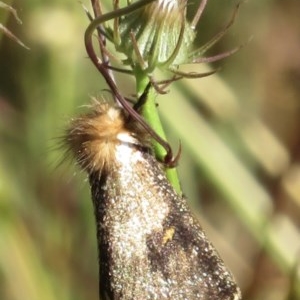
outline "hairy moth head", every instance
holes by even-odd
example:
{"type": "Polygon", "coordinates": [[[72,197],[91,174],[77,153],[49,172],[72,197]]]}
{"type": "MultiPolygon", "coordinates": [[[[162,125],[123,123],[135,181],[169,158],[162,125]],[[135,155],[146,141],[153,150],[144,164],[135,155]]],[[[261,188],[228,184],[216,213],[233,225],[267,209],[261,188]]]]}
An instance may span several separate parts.
{"type": "Polygon", "coordinates": [[[74,153],[77,161],[81,168],[85,170],[89,173],[101,171],[101,172],[115,162],[115,150],[117,144],[124,143],[131,145],[139,145],[140,143],[135,133],[131,131],[132,124],[128,121],[124,112],[121,108],[115,106],[109,103],[105,103],[95,102],[90,113],[88,113],[72,120],[66,135],[66,140],[69,150],[74,153]]]}

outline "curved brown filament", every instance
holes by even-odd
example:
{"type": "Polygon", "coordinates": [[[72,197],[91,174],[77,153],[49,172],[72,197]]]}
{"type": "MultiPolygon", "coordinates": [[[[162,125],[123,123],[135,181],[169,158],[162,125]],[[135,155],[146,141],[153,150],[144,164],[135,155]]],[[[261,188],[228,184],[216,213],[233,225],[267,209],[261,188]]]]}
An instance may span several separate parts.
{"type": "Polygon", "coordinates": [[[170,152],[167,152],[167,154],[164,159],[164,162],[163,162],[167,167],[172,168],[176,167],[178,164],[179,159],[180,159],[182,147],[181,149],[181,143],[179,143],[179,148],[175,157],[173,156],[171,148],[169,144],[168,144],[170,148],[170,152]]]}
{"type": "Polygon", "coordinates": [[[181,17],[182,19],[180,31],[177,43],[175,48],[173,52],[166,62],[163,64],[167,65],[171,64],[171,62],[175,60],[176,56],[177,56],[182,44],[183,38],[184,35],[186,22],[185,21],[185,17],[182,10],[181,17]]]}
{"type": "Polygon", "coordinates": [[[178,76],[178,79],[176,78],[178,80],[184,78],[192,79],[196,79],[206,77],[214,74],[219,70],[217,69],[214,70],[202,73],[192,72],[184,72],[176,70],[169,70],[173,73],[178,76]]]}
{"type": "Polygon", "coordinates": [[[192,63],[210,63],[214,62],[219,61],[228,57],[234,54],[244,47],[244,45],[242,45],[235,48],[219,54],[207,57],[200,57],[196,59],[193,60],[192,63]]]}
{"type": "MultiPolygon", "coordinates": [[[[229,21],[224,28],[211,39],[204,45],[198,49],[197,49],[190,54],[189,57],[192,58],[192,61],[197,62],[199,62],[198,59],[193,59],[194,57],[203,55],[206,52],[221,39],[222,39],[225,34],[227,33],[230,28],[234,23],[235,20],[238,13],[238,11],[242,3],[243,2],[239,2],[236,6],[229,21]]],[[[219,58],[222,59],[223,57],[219,58]]],[[[217,60],[212,60],[215,61],[217,60]]]]}
{"type": "MultiPolygon", "coordinates": [[[[106,49],[106,41],[107,35],[106,37],[104,26],[103,28],[102,22],[96,29],[98,33],[98,37],[100,51],[101,53],[102,60],[105,64],[108,69],[110,69],[109,74],[111,77],[114,82],[115,80],[114,76],[111,70],[110,59],[110,55],[106,49]]],[[[101,7],[100,2],[96,0],[92,0],[92,7],[94,12],[95,18],[102,16],[102,11],[101,7]]],[[[82,2],[81,4],[88,18],[92,23],[94,19],[88,10],[84,5],[82,2]]]]}
{"type": "Polygon", "coordinates": [[[139,64],[141,69],[144,70],[148,67],[148,66],[144,60],[140,51],[139,50],[137,42],[135,38],[135,36],[133,32],[131,30],[130,34],[130,38],[132,43],[133,49],[135,53],[139,64]]]}
{"type": "MultiPolygon", "coordinates": [[[[0,32],[1,32],[9,38],[17,43],[24,48],[28,50],[30,50],[30,48],[28,47],[15,35],[7,28],[1,23],[0,24],[0,32]]],[[[17,23],[21,25],[22,23],[21,19],[19,18],[16,10],[12,7],[0,1],[0,8],[2,8],[6,10],[12,14],[17,22],[17,23]]]]}
{"type": "Polygon", "coordinates": [[[194,29],[196,28],[196,26],[202,15],[207,3],[207,0],[202,0],[199,6],[198,7],[197,11],[191,23],[191,28],[194,29]]]}

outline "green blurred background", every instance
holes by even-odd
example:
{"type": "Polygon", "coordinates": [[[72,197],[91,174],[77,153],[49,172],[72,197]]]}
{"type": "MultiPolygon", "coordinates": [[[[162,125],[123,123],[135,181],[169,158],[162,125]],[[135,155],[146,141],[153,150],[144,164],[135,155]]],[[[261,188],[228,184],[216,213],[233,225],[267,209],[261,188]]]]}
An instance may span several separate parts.
{"type": "MultiPolygon", "coordinates": [[[[248,0],[242,6],[236,21],[229,33],[210,53],[215,54],[246,43],[245,47],[232,57],[212,67],[223,67],[217,74],[205,79],[184,80],[172,86],[168,96],[158,96],[159,109],[174,149],[181,140],[183,150],[179,171],[183,189],[202,225],[240,284],[245,299],[284,300],[300,299],[300,250],[300,167],[299,163],[300,135],[300,0],[248,0]]],[[[93,211],[86,178],[73,164],[65,160],[60,138],[70,119],[81,112],[80,106],[88,104],[90,95],[99,96],[106,86],[86,56],[82,38],[88,21],[80,4],[74,0],[57,1],[19,0],[12,3],[24,23],[20,26],[7,11],[0,9],[0,22],[17,35],[32,50],[28,51],[2,35],[0,42],[0,300],[65,300],[98,299],[98,274],[96,240],[93,211]]],[[[230,17],[236,2],[229,0],[210,0],[198,29],[198,40],[200,44],[219,31],[230,17]]],[[[125,76],[118,76],[118,84],[125,95],[134,94],[134,84],[125,76]]],[[[209,70],[209,65],[185,66],[185,70],[199,72],[209,70]]],[[[197,2],[188,5],[188,12],[192,13],[197,2]]],[[[90,8],[89,0],[83,3],[90,8]]]]}

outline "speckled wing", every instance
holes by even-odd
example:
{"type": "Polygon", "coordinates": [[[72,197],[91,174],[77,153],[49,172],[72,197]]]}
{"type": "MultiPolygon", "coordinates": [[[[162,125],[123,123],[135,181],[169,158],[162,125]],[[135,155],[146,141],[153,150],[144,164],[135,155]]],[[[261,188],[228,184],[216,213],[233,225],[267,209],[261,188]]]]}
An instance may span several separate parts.
{"type": "Polygon", "coordinates": [[[184,198],[178,196],[168,182],[160,165],[149,151],[137,144],[121,143],[115,146],[115,161],[108,169],[90,174],[90,182],[97,223],[97,230],[99,246],[100,272],[100,294],[102,299],[119,300],[170,299],[175,300],[192,299],[213,300],[233,300],[241,299],[240,292],[232,276],[207,238],[197,221],[191,213],[184,198]]]}

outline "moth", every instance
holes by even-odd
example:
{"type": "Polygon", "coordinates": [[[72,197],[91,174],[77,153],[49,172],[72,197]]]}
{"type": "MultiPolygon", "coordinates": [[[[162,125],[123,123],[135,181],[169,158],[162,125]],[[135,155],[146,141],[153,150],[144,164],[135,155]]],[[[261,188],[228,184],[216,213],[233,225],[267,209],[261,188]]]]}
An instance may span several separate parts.
{"type": "Polygon", "coordinates": [[[188,207],[186,200],[175,192],[165,176],[164,167],[153,155],[149,137],[139,125],[128,117],[123,109],[109,103],[95,103],[89,113],[72,120],[66,135],[68,147],[73,153],[79,166],[88,174],[97,226],[97,232],[100,270],[100,299],[121,300],[171,299],[175,300],[192,299],[213,300],[236,300],[241,299],[240,291],[231,273],[226,267],[188,207]]]}

